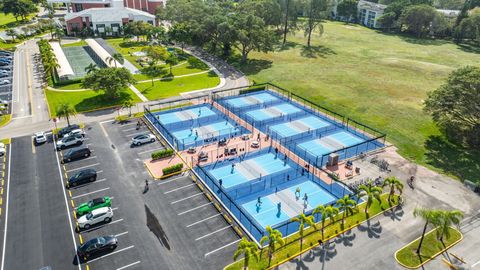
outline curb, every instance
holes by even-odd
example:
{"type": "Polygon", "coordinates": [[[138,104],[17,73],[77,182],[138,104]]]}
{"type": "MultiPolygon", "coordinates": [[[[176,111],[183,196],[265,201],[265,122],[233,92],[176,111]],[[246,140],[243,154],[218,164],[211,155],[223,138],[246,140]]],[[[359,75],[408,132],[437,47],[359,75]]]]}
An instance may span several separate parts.
{"type": "MultiPolygon", "coordinates": [[[[424,265],[438,256],[450,248],[458,243],[463,240],[463,234],[458,230],[452,227],[449,227],[460,233],[460,239],[459,239],[443,249],[436,253],[426,260],[420,264],[416,266],[408,266],[400,262],[397,258],[397,253],[401,250],[402,250],[414,242],[420,239],[422,237],[421,236],[413,240],[399,249],[395,252],[394,257],[398,264],[408,269],[416,269],[424,265]]],[[[436,228],[435,228],[425,234],[426,235],[432,233],[438,229],[436,228]]]]}

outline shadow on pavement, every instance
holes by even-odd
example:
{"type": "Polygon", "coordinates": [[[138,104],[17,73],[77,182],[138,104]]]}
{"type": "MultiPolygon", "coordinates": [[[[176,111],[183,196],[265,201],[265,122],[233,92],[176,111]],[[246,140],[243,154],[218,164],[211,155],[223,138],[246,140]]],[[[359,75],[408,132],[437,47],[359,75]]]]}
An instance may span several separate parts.
{"type": "Polygon", "coordinates": [[[370,220],[367,220],[366,225],[362,224],[358,226],[358,230],[361,232],[367,232],[369,238],[380,238],[380,235],[382,231],[382,227],[379,220],[375,224],[371,224],[370,220]]]}

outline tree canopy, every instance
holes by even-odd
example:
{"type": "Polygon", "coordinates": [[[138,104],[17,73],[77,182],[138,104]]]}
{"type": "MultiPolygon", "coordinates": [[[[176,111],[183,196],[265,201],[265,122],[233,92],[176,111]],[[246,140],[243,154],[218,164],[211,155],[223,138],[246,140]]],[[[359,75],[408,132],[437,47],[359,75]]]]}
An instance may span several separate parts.
{"type": "Polygon", "coordinates": [[[89,88],[95,91],[104,91],[106,98],[111,99],[116,99],[120,97],[120,92],[125,91],[127,87],[131,84],[135,83],[134,78],[128,70],[124,68],[103,68],[92,71],[90,74],[86,75],[82,83],[84,88],[89,88]]]}

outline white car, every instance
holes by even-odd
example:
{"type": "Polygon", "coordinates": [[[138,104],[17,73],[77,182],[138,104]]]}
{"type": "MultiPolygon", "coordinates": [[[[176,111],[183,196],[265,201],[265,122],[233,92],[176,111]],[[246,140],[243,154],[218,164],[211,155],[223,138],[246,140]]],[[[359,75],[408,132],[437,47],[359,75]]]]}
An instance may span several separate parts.
{"type": "Polygon", "coordinates": [[[251,142],[251,147],[254,148],[259,148],[260,146],[260,145],[259,141],[255,141],[257,140],[251,142]]]}
{"type": "Polygon", "coordinates": [[[142,134],[135,136],[132,140],[132,145],[134,145],[139,146],[139,145],[155,141],[155,136],[152,134],[142,134]]]}
{"type": "Polygon", "coordinates": [[[70,146],[77,145],[77,146],[82,144],[84,140],[83,136],[79,135],[73,135],[68,137],[62,138],[63,139],[57,141],[57,146],[56,144],[57,150],[65,149],[65,148],[70,146]]]}
{"type": "Polygon", "coordinates": [[[38,132],[34,134],[34,139],[36,144],[38,144],[45,143],[47,140],[46,136],[44,132],[38,132]]]}
{"type": "Polygon", "coordinates": [[[0,142],[0,156],[4,156],[6,153],[6,151],[5,144],[0,142]]]}
{"type": "Polygon", "coordinates": [[[67,134],[63,136],[64,138],[67,137],[74,135],[79,135],[83,137],[85,136],[85,133],[83,129],[75,129],[71,131],[67,134]]]}
{"type": "Polygon", "coordinates": [[[11,83],[9,80],[1,80],[0,83],[0,85],[7,85],[11,83]]]}
{"type": "Polygon", "coordinates": [[[96,209],[87,214],[82,216],[77,220],[79,229],[88,229],[92,226],[99,223],[103,222],[107,223],[111,221],[113,216],[113,212],[111,208],[112,207],[103,207],[96,209]]]}

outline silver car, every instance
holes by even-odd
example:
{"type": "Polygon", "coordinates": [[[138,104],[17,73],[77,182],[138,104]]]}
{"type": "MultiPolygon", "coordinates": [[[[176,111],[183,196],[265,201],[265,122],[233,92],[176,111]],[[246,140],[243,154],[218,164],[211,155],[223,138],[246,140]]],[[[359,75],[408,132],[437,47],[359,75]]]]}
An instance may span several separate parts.
{"type": "Polygon", "coordinates": [[[92,226],[103,222],[107,223],[111,221],[113,217],[113,212],[111,208],[112,207],[102,207],[97,209],[96,209],[87,214],[82,216],[77,220],[79,229],[88,229],[92,226]]]}
{"type": "Polygon", "coordinates": [[[155,136],[152,134],[143,134],[135,136],[132,140],[132,145],[134,145],[138,146],[147,143],[156,141],[155,140],[155,136]]]}
{"type": "Polygon", "coordinates": [[[65,148],[70,146],[77,145],[77,146],[82,144],[84,140],[83,136],[79,135],[74,135],[67,137],[60,139],[62,140],[57,141],[57,146],[56,144],[57,150],[65,149],[65,148]]]}

